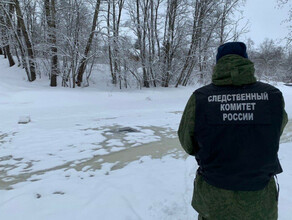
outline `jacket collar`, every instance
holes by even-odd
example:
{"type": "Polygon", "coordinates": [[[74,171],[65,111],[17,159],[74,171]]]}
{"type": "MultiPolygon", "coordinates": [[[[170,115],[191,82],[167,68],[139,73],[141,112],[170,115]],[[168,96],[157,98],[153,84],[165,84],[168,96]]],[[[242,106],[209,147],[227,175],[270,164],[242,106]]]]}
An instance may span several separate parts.
{"type": "Polygon", "coordinates": [[[248,59],[241,57],[242,56],[231,54],[233,55],[227,55],[221,58],[216,65],[213,72],[212,79],[213,84],[220,86],[229,85],[233,85],[238,86],[255,83],[256,81],[254,74],[255,71],[253,62],[252,62],[248,59]]]}

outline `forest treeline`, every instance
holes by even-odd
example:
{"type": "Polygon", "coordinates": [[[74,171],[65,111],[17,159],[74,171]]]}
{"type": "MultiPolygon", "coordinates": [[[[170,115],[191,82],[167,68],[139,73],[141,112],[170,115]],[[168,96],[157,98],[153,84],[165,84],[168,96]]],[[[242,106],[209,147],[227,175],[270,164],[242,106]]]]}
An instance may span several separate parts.
{"type": "MultiPolygon", "coordinates": [[[[215,54],[218,46],[228,41],[237,41],[240,36],[247,32],[247,25],[238,25],[241,20],[240,9],[246,1],[242,0],[33,0],[0,0],[0,52],[9,62],[10,66],[17,65],[25,70],[28,80],[32,82],[38,77],[48,76],[52,87],[59,85],[65,87],[88,86],[95,64],[105,64],[109,66],[109,72],[99,74],[109,74],[111,78],[111,83],[120,88],[126,88],[133,85],[140,87],[152,87],[185,86],[198,80],[203,83],[209,81],[215,62],[215,54]]],[[[291,63],[292,59],[292,53],[286,48],[278,46],[271,40],[267,40],[257,48],[253,48],[252,39],[247,42],[250,53],[250,58],[255,62],[258,76],[262,78],[292,81],[291,63]]]]}

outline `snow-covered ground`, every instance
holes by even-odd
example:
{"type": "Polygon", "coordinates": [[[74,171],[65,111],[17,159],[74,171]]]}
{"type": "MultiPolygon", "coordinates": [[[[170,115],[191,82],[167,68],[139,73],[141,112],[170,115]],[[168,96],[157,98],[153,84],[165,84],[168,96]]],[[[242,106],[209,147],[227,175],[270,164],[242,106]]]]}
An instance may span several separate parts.
{"type": "MultiPolygon", "coordinates": [[[[130,90],[121,91],[108,87],[101,87],[97,84],[92,87],[82,89],[50,88],[45,80],[38,80],[33,83],[26,82],[24,72],[16,67],[8,68],[7,61],[0,56],[0,219],[11,220],[54,220],[63,219],[77,220],[81,219],[120,220],[187,220],[195,219],[197,215],[190,205],[193,186],[193,180],[197,167],[193,157],[187,157],[178,143],[176,132],[185,105],[195,87],[181,88],[130,90]],[[17,123],[29,118],[30,122],[26,124],[17,123]]],[[[279,220],[292,220],[292,161],[292,122],[286,129],[282,139],[279,155],[284,171],[278,176],[280,184],[279,220]]],[[[292,116],[292,87],[287,87],[279,84],[278,86],[283,92],[286,102],[286,111],[292,116]]]]}

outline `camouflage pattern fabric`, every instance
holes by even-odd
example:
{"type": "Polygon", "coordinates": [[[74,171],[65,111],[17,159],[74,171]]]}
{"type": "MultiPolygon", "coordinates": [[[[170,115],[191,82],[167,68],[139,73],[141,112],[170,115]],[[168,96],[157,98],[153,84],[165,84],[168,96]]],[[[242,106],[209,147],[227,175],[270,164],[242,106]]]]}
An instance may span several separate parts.
{"type": "MultiPolygon", "coordinates": [[[[208,184],[203,180],[201,176],[197,176],[194,185],[194,189],[192,205],[198,212],[200,220],[272,220],[277,219],[277,191],[274,179],[272,178],[270,182],[263,190],[257,191],[230,191],[218,188],[208,184]]],[[[237,55],[227,55],[220,59],[214,69],[212,77],[212,81],[216,86],[235,85],[239,86],[256,82],[256,79],[254,75],[254,64],[249,60],[237,55]]],[[[178,132],[179,139],[182,146],[187,153],[191,155],[195,155],[199,149],[198,143],[196,142],[194,129],[195,127],[195,109],[196,99],[194,94],[192,94],[185,108],[180,124],[178,132]]],[[[281,132],[282,133],[288,121],[288,116],[283,107],[283,118],[281,132]]]]}
{"type": "Polygon", "coordinates": [[[270,182],[263,190],[255,191],[233,191],[221,189],[208,184],[203,179],[201,175],[197,175],[194,184],[194,188],[192,204],[193,208],[199,213],[199,220],[276,220],[277,218],[278,208],[277,210],[278,203],[277,199],[278,195],[276,184],[274,178],[271,178],[270,182]]]}
{"type": "Polygon", "coordinates": [[[238,55],[226,55],[220,59],[214,68],[214,69],[212,77],[212,82],[216,85],[220,86],[227,85],[232,85],[239,86],[249,84],[256,82],[256,79],[254,75],[255,70],[254,68],[254,64],[248,59],[242,57],[238,55]]]}

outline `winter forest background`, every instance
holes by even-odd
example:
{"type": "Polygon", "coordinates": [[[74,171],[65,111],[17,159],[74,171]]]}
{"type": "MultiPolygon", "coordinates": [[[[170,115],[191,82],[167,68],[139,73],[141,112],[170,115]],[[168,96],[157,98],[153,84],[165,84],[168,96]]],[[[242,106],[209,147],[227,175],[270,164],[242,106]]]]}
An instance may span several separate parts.
{"type": "MultiPolygon", "coordinates": [[[[107,74],[112,84],[119,88],[129,88],[183,86],[196,82],[209,83],[215,61],[216,50],[219,45],[228,41],[237,41],[240,37],[248,32],[248,23],[244,25],[238,25],[242,18],[240,11],[245,2],[244,0],[33,0],[0,0],[0,54],[4,55],[11,66],[16,65],[25,69],[27,79],[31,82],[38,78],[47,78],[51,86],[75,87],[80,86],[85,87],[91,84],[92,73],[96,65],[102,65],[108,67],[97,74],[107,74]]],[[[291,34],[285,46],[277,44],[273,39],[267,39],[258,46],[250,39],[246,42],[250,59],[254,62],[258,79],[292,82],[292,50],[290,46],[291,34]]],[[[279,0],[274,2],[276,6],[280,7],[288,3],[288,0],[279,0]]],[[[287,19],[287,25],[291,20],[292,12],[287,19]]]]}

